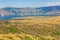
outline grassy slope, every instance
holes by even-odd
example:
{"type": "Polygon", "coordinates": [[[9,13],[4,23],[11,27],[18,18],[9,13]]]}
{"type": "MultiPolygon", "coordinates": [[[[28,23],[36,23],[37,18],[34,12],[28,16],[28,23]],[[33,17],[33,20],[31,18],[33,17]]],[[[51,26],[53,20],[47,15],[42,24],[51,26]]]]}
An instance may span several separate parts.
{"type": "MultiPolygon", "coordinates": [[[[9,33],[12,33],[11,35],[16,34],[17,35],[17,34],[26,34],[27,37],[27,34],[32,36],[36,36],[35,38],[37,38],[38,37],[38,39],[36,39],[36,40],[60,40],[60,16],[56,16],[56,17],[30,17],[25,19],[17,19],[17,20],[16,19],[5,21],[4,22],[0,21],[0,32],[3,35],[5,34],[5,37],[7,34],[10,35],[9,33]]],[[[35,39],[30,39],[30,40],[35,40],[35,39]]],[[[25,38],[27,40],[27,39],[25,38]]],[[[24,38],[23,38],[24,39],[24,38]]],[[[29,40],[29,39],[28,40],[29,40]]]]}

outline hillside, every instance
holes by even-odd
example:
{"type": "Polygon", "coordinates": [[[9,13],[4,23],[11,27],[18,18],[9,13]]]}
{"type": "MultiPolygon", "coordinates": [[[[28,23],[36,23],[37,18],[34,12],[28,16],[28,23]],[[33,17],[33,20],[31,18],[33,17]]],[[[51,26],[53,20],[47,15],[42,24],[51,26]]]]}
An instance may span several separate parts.
{"type": "Polygon", "coordinates": [[[41,7],[33,8],[29,7],[23,8],[16,8],[12,7],[0,8],[0,19],[7,18],[5,19],[9,18],[20,17],[21,17],[34,16],[60,16],[60,6],[50,6],[46,7],[41,7]],[[2,10],[3,10],[3,11],[2,12],[2,10]],[[3,17],[2,18],[2,16],[3,16],[3,17]]]}
{"type": "Polygon", "coordinates": [[[3,40],[4,39],[5,40],[11,40],[9,39],[13,40],[60,40],[60,16],[51,17],[45,16],[47,17],[43,16],[44,17],[40,16],[36,17],[37,16],[33,17],[29,17],[24,19],[18,19],[4,20],[0,20],[0,26],[1,24],[0,29],[0,35],[1,35],[0,39],[3,40]],[[11,37],[11,35],[12,35],[12,36],[11,37]],[[5,39],[5,38],[6,38],[7,39],[5,39]],[[16,38],[17,39],[15,39],[15,38],[16,38]]]}
{"type": "Polygon", "coordinates": [[[4,8],[3,9],[9,12],[16,13],[18,17],[19,16],[25,16],[29,15],[27,16],[32,15],[30,16],[35,15],[60,15],[60,6],[50,6],[48,7],[43,7],[33,8],[29,7],[23,8],[14,8],[10,7],[4,8]]]}

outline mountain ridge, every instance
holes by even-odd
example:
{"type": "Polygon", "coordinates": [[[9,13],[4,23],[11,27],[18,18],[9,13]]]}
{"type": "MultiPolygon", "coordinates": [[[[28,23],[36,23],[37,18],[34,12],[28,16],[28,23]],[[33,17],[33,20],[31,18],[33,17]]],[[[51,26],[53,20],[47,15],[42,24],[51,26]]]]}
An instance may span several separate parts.
{"type": "Polygon", "coordinates": [[[60,16],[60,6],[36,7],[36,8],[26,7],[26,8],[5,7],[5,8],[0,8],[1,10],[4,10],[5,12],[2,12],[0,11],[0,18],[2,16],[2,14],[4,15],[3,17],[5,17],[6,15],[8,16],[11,17],[12,15],[13,17],[22,17],[22,16],[60,16]],[[5,13],[5,14],[4,14],[5,13]],[[8,14],[8,15],[7,14],[8,14]]]}

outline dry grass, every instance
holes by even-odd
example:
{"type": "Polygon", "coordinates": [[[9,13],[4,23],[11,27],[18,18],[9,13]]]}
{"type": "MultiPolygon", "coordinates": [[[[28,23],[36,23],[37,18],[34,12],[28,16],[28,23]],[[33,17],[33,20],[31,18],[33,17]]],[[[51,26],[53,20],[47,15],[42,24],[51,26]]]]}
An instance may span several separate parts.
{"type": "Polygon", "coordinates": [[[35,40],[36,39],[36,40],[60,40],[60,16],[55,16],[55,17],[29,17],[24,19],[12,19],[12,20],[7,20],[7,21],[0,21],[0,35],[1,37],[0,38],[2,38],[1,40],[4,39],[4,40],[10,40],[9,38],[11,38],[12,37],[13,39],[11,39],[11,40],[35,40]],[[29,36],[29,38],[26,38],[25,36],[29,36]],[[7,36],[9,36],[9,38],[7,38],[7,36]],[[19,37],[16,37],[18,35],[19,37]],[[19,35],[22,35],[22,36],[19,36],[19,35]],[[12,36],[14,36],[13,38],[12,36]],[[10,33],[12,33],[10,34],[10,33]],[[19,37],[21,37],[19,38],[19,37]],[[24,36],[23,36],[24,35],[24,36]],[[3,37],[4,37],[4,38],[3,37]],[[6,37],[6,38],[5,38],[6,37]],[[23,39],[22,39],[23,38],[23,39]]]}
{"type": "Polygon", "coordinates": [[[39,38],[32,35],[26,34],[14,34],[8,33],[10,34],[0,34],[0,40],[4,39],[5,40],[38,40],[39,38]]]}
{"type": "Polygon", "coordinates": [[[0,40],[44,40],[42,39],[47,40],[45,39],[53,40],[54,38],[55,37],[47,36],[42,36],[42,38],[37,37],[32,35],[26,34],[14,34],[8,33],[10,34],[0,34],[0,40]]]}
{"type": "Polygon", "coordinates": [[[56,24],[60,24],[60,16],[56,16],[50,17],[46,16],[48,17],[43,16],[41,17],[30,17],[23,19],[18,20],[20,19],[17,20],[9,20],[12,22],[28,22],[35,23],[33,22],[38,23],[45,23],[56,24]]]}

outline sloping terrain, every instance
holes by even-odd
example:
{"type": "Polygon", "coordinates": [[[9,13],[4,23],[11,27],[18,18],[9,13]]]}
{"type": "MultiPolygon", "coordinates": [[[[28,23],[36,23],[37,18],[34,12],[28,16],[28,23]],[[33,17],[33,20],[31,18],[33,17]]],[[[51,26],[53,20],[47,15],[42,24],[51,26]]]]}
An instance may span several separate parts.
{"type": "Polygon", "coordinates": [[[60,15],[60,6],[49,6],[47,7],[41,7],[33,8],[29,7],[23,8],[17,8],[11,7],[1,8],[4,10],[8,12],[12,12],[13,16],[42,16],[40,15],[44,16],[48,16],[46,15],[51,16],[55,16],[60,15]]]}
{"type": "Polygon", "coordinates": [[[60,40],[60,16],[46,17],[48,16],[44,17],[46,16],[41,17],[43,16],[39,17],[30,17],[23,19],[18,19],[4,20],[0,20],[0,39],[2,40],[60,40]],[[20,35],[21,35],[21,36],[20,37],[20,35]],[[18,37],[17,38],[17,36],[18,36],[18,37]],[[31,39],[31,37],[32,37],[32,38],[31,39]],[[5,38],[6,38],[7,39],[5,39],[5,38]],[[16,38],[17,39],[15,39],[15,38],[16,38]]]}
{"type": "Polygon", "coordinates": [[[18,17],[25,16],[56,16],[60,15],[60,6],[50,6],[46,7],[41,7],[33,8],[29,7],[23,8],[16,8],[12,7],[0,8],[0,16],[4,16],[2,15],[6,16],[8,13],[8,16],[12,17],[11,16],[17,17],[20,16],[18,17]],[[3,10],[5,11],[2,11],[3,10]]]}
{"type": "Polygon", "coordinates": [[[24,17],[37,16],[60,16],[60,6],[50,6],[46,7],[42,7],[32,8],[31,7],[19,8],[12,7],[0,8],[0,20],[6,20],[18,17],[24,17]]]}

